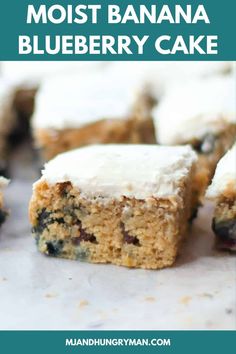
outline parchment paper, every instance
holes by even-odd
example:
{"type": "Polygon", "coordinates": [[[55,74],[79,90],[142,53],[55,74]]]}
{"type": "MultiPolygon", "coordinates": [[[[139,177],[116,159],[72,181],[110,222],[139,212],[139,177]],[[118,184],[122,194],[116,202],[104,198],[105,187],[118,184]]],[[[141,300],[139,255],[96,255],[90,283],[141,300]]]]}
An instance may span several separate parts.
{"type": "Polygon", "coordinates": [[[46,257],[38,253],[33,239],[30,234],[30,225],[28,221],[28,204],[31,194],[32,184],[38,177],[38,166],[33,161],[34,157],[27,146],[23,154],[20,149],[15,155],[11,164],[11,173],[14,178],[5,193],[7,205],[11,211],[11,215],[0,231],[0,329],[236,329],[236,258],[230,254],[216,252],[213,248],[214,237],[210,229],[212,205],[208,204],[202,208],[176,264],[172,268],[156,271],[150,271],[130,269],[108,265],[95,265],[46,257]]]}

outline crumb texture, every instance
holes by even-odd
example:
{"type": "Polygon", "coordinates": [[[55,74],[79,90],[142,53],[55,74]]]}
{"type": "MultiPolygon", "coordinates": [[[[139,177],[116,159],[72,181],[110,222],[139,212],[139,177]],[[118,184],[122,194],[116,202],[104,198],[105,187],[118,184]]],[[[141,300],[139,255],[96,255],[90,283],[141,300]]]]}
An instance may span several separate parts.
{"type": "Polygon", "coordinates": [[[49,160],[61,153],[91,144],[108,144],[112,143],[121,144],[155,143],[154,129],[152,119],[147,117],[143,118],[131,117],[126,119],[113,119],[115,120],[104,119],[94,123],[89,124],[79,128],[53,129],[38,129],[34,130],[35,143],[36,147],[40,149],[45,160],[49,160]]]}
{"type": "Polygon", "coordinates": [[[162,268],[173,264],[185,235],[191,212],[190,203],[190,181],[187,177],[183,182],[181,191],[177,197],[162,199],[152,198],[147,201],[124,197],[120,200],[113,199],[107,200],[82,197],[80,191],[69,182],[59,183],[50,186],[45,182],[41,182],[36,185],[30,205],[30,218],[33,228],[32,230],[39,250],[47,255],[97,263],[109,263],[131,267],[136,267],[150,269],[162,268]]]}

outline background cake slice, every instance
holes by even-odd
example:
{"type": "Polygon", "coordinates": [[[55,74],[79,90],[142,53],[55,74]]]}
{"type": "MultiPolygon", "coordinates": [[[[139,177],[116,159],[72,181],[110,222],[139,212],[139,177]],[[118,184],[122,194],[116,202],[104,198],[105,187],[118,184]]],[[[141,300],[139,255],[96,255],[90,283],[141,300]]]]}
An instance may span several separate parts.
{"type": "Polygon", "coordinates": [[[185,235],[193,208],[192,191],[192,185],[196,155],[190,147],[159,147],[155,145],[124,145],[96,145],[75,150],[60,155],[46,164],[41,178],[34,186],[32,199],[30,205],[30,218],[33,228],[33,233],[40,251],[48,255],[99,263],[111,263],[131,267],[137,267],[154,269],[169,266],[173,264],[185,235]]]}
{"type": "Polygon", "coordinates": [[[3,170],[7,154],[9,147],[15,146],[17,142],[20,142],[31,136],[31,126],[30,122],[34,109],[35,96],[43,81],[50,78],[53,78],[66,73],[69,75],[84,75],[93,72],[100,72],[105,67],[105,63],[94,62],[92,63],[86,62],[15,62],[2,62],[0,65],[0,159],[3,170]]]}
{"type": "Polygon", "coordinates": [[[36,97],[36,105],[32,125],[37,147],[41,149],[46,159],[49,159],[62,152],[86,145],[98,143],[125,143],[154,142],[154,129],[147,101],[143,99],[141,78],[137,77],[130,73],[114,73],[111,69],[106,71],[95,73],[60,75],[44,82],[41,87],[36,97]]]}
{"type": "Polygon", "coordinates": [[[6,179],[0,176],[0,227],[5,220],[7,213],[4,207],[3,198],[3,188],[5,188],[7,186],[8,182],[6,179]]]}
{"type": "Polygon", "coordinates": [[[18,126],[25,123],[20,122],[20,118],[18,114],[15,102],[16,87],[12,86],[7,80],[0,79],[0,175],[1,175],[6,173],[7,163],[10,145],[11,137],[16,136],[18,131],[18,126]]]}
{"type": "Polygon", "coordinates": [[[236,251],[236,142],[232,149],[226,153],[226,154],[219,162],[217,166],[215,174],[211,184],[208,189],[206,194],[208,198],[215,200],[216,204],[212,225],[212,228],[217,238],[217,245],[219,248],[232,250],[236,251]]]}
{"type": "Polygon", "coordinates": [[[173,145],[180,144],[191,144],[199,156],[198,183],[202,185],[202,195],[204,195],[205,190],[211,179],[218,161],[232,145],[236,136],[235,88],[235,79],[233,75],[225,75],[190,81],[176,85],[169,89],[157,108],[153,112],[157,141],[161,144],[173,145]]]}

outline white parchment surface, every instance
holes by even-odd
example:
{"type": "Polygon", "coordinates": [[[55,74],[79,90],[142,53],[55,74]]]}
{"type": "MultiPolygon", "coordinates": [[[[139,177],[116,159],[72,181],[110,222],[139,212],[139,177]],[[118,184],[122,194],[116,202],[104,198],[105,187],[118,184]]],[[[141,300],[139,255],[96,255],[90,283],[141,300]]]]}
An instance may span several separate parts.
{"type": "Polygon", "coordinates": [[[11,215],[0,231],[0,329],[236,329],[236,257],[230,254],[216,252],[213,248],[214,238],[210,229],[212,206],[208,204],[202,208],[176,264],[172,268],[156,271],[135,270],[109,265],[96,265],[51,258],[39,254],[30,233],[30,226],[28,220],[28,204],[31,194],[32,182],[38,178],[38,170],[31,167],[32,155],[24,156],[16,155],[12,170],[14,178],[5,193],[7,205],[11,211],[11,215]]]}

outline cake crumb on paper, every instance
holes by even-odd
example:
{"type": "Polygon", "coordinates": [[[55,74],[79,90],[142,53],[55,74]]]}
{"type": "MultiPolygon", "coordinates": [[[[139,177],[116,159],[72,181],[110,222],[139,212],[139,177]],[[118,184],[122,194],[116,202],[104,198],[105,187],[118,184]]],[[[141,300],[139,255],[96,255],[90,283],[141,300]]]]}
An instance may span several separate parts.
{"type": "Polygon", "coordinates": [[[48,298],[48,299],[57,297],[57,294],[55,293],[49,293],[45,294],[45,297],[48,298]]]}
{"type": "Polygon", "coordinates": [[[181,298],[180,301],[181,304],[188,305],[189,303],[192,299],[190,296],[185,296],[181,298]]]}
{"type": "Polygon", "coordinates": [[[203,293],[199,295],[199,297],[203,297],[211,299],[214,297],[212,294],[208,293],[203,293]]]}
{"type": "Polygon", "coordinates": [[[156,300],[156,298],[152,296],[147,296],[147,298],[146,296],[144,300],[148,302],[155,302],[156,300]]]}
{"type": "Polygon", "coordinates": [[[78,307],[81,308],[82,308],[89,305],[89,302],[86,300],[81,300],[79,303],[78,307]]]}

